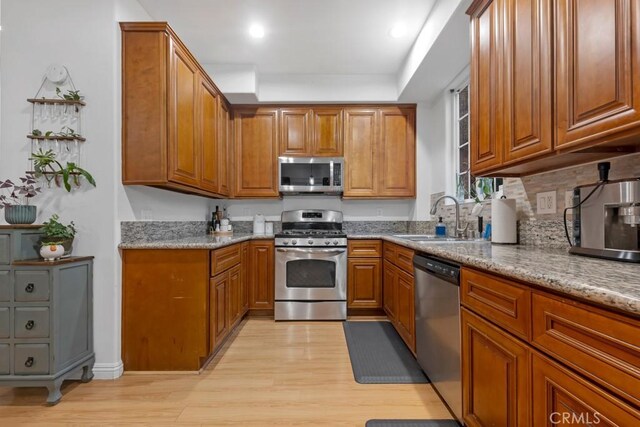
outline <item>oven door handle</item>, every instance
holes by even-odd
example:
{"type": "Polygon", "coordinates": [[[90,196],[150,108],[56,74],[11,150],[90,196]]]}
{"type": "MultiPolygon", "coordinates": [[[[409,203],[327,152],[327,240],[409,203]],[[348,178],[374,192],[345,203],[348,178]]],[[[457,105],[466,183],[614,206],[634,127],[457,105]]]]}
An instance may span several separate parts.
{"type": "Polygon", "coordinates": [[[326,255],[338,255],[342,254],[346,252],[346,248],[342,249],[337,249],[315,248],[293,248],[289,249],[285,248],[277,248],[277,252],[288,253],[294,253],[298,252],[307,253],[320,253],[326,255]]]}

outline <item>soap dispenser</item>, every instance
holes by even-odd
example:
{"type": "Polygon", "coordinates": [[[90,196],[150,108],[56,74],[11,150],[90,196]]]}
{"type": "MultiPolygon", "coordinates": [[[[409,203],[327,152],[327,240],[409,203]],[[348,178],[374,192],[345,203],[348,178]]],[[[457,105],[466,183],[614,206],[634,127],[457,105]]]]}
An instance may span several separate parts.
{"type": "Polygon", "coordinates": [[[435,231],[435,235],[437,236],[446,237],[446,226],[443,222],[442,217],[439,217],[438,223],[436,224],[435,231]]]}

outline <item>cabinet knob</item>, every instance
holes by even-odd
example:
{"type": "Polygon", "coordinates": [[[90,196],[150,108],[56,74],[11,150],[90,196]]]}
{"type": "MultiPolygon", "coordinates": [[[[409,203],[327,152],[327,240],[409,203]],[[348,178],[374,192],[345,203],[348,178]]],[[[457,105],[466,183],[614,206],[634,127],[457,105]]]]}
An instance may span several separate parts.
{"type": "Polygon", "coordinates": [[[36,323],[32,320],[30,320],[25,324],[25,328],[28,330],[32,330],[34,328],[35,324],[36,323]]]}
{"type": "Polygon", "coordinates": [[[24,365],[29,368],[33,366],[34,362],[34,358],[32,357],[28,357],[25,362],[24,365]]]}
{"type": "Polygon", "coordinates": [[[26,287],[25,286],[25,290],[27,293],[31,293],[33,292],[35,287],[34,283],[28,283],[26,287]]]}

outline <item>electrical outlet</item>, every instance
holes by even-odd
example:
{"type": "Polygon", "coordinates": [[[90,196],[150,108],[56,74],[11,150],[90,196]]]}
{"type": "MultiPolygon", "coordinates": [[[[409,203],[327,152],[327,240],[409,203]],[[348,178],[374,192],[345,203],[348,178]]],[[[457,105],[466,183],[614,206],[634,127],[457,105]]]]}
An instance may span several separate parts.
{"type": "Polygon", "coordinates": [[[376,215],[379,217],[383,216],[383,209],[377,209],[376,211],[376,215]]]}
{"type": "Polygon", "coordinates": [[[150,209],[142,209],[141,212],[141,220],[145,221],[152,220],[153,218],[153,211],[150,209]]]}
{"type": "MultiPolygon", "coordinates": [[[[571,190],[567,190],[565,193],[565,208],[568,208],[573,206],[573,191],[571,190]]],[[[568,212],[571,213],[571,211],[568,212]]]]}
{"type": "Polygon", "coordinates": [[[243,208],[243,216],[250,216],[251,214],[251,212],[249,208],[243,208]]]}
{"type": "Polygon", "coordinates": [[[537,214],[554,214],[557,212],[556,201],[556,191],[550,191],[548,192],[537,193],[537,214]]]}

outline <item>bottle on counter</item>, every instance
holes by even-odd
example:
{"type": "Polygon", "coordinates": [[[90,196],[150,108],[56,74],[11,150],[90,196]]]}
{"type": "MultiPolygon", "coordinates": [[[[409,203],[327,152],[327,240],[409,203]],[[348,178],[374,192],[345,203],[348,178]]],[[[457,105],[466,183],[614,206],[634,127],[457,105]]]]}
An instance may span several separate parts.
{"type": "Polygon", "coordinates": [[[435,231],[435,235],[437,236],[446,237],[446,226],[443,222],[442,216],[441,218],[440,216],[437,225],[436,223],[435,231]]]}

